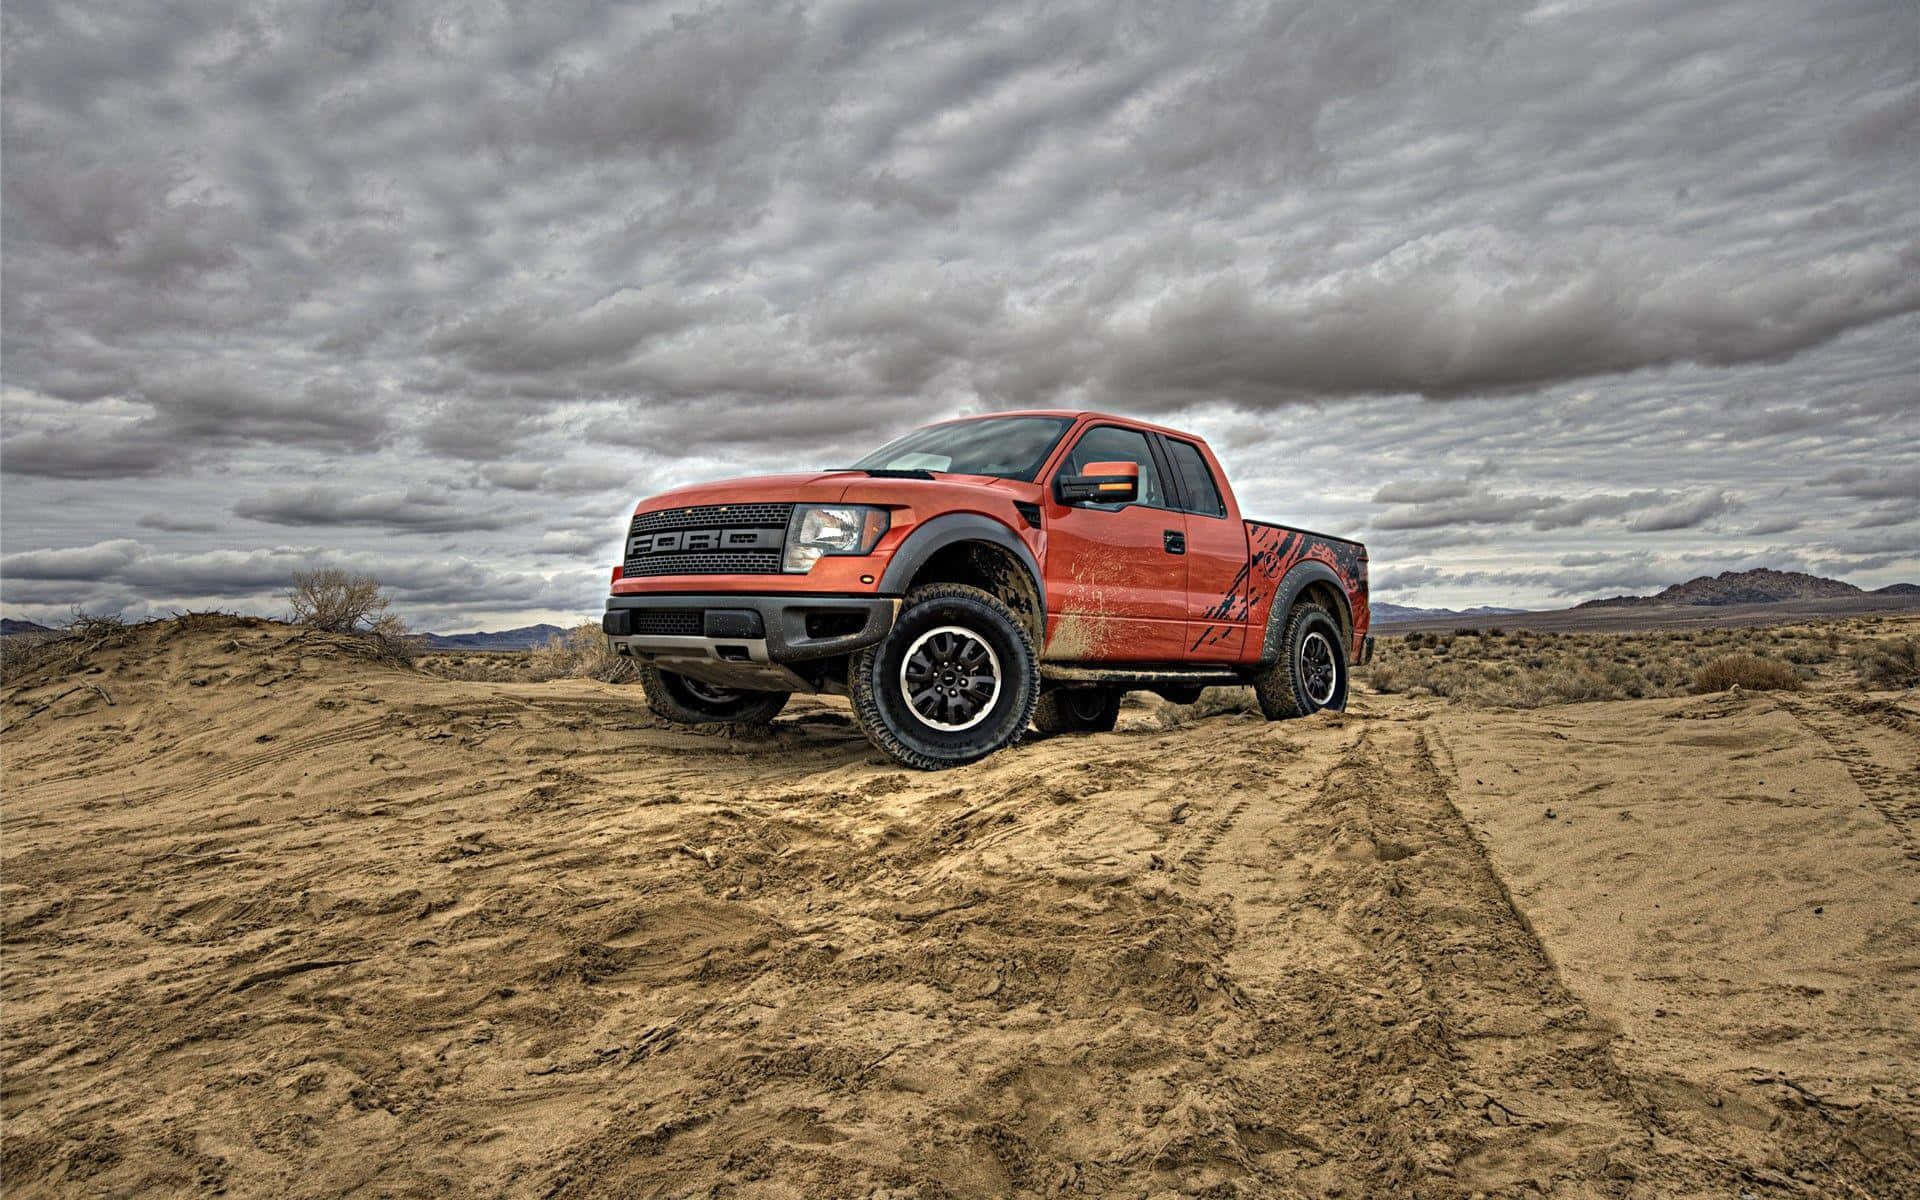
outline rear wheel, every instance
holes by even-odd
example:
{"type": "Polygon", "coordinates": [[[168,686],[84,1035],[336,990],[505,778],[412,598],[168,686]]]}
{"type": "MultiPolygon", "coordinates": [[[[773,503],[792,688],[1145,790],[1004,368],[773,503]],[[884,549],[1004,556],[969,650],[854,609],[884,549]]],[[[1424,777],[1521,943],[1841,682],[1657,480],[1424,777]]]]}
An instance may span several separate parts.
{"type": "Polygon", "coordinates": [[[1280,641],[1280,658],[1254,679],[1254,690],[1262,712],[1270,721],[1298,717],[1325,709],[1343,710],[1347,701],[1348,677],[1347,657],[1338,622],[1324,607],[1310,601],[1295,604],[1287,616],[1280,641]]]}
{"type": "Polygon", "coordinates": [[[788,701],[790,693],[733,690],[667,671],[649,663],[639,667],[639,677],[650,709],[657,715],[680,724],[726,724],[763,725],[769,723],[788,701]]]}
{"type": "Polygon", "coordinates": [[[1112,687],[1091,687],[1087,688],[1051,688],[1041,695],[1033,719],[1034,727],[1042,733],[1111,732],[1115,726],[1122,698],[1121,689],[1112,687]]]}
{"type": "Polygon", "coordinates": [[[850,695],[856,721],[872,743],[894,760],[916,769],[939,769],[969,763],[1019,740],[1033,715],[1038,691],[1037,659],[1029,631],[1005,603],[982,589],[956,584],[934,584],[909,593],[894,627],[880,643],[853,655],[849,668],[850,695]]]}

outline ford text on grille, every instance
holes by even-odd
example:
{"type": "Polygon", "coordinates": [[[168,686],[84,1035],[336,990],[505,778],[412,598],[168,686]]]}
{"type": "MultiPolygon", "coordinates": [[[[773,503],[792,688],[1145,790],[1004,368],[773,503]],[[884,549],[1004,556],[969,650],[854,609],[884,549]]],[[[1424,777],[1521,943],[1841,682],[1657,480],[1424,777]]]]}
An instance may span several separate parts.
{"type": "Polygon", "coordinates": [[[629,557],[651,554],[734,549],[777,548],[781,543],[785,531],[776,529],[699,529],[671,531],[633,536],[629,541],[627,553],[629,557]]]}

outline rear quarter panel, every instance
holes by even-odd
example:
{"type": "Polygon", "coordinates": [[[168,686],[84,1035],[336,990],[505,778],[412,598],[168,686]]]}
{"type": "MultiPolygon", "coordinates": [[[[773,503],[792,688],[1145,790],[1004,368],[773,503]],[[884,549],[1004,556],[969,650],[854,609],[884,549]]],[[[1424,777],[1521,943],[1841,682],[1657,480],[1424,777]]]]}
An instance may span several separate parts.
{"type": "Polygon", "coordinates": [[[1348,653],[1355,654],[1370,624],[1366,551],[1361,544],[1293,528],[1249,520],[1245,522],[1250,550],[1247,565],[1204,613],[1204,619],[1223,623],[1244,622],[1248,629],[1246,659],[1258,658],[1262,642],[1257,633],[1266,626],[1279,585],[1290,570],[1305,560],[1319,561],[1333,570],[1346,593],[1353,619],[1353,644],[1348,653]]]}

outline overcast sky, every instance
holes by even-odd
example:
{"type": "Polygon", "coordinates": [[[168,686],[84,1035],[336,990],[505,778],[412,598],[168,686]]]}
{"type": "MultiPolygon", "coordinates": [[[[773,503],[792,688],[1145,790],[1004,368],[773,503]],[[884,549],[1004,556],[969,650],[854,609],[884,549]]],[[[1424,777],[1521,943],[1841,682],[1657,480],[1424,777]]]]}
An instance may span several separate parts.
{"type": "Polygon", "coordinates": [[[217,607],[272,612],[293,568],[336,563],[377,573],[418,626],[445,630],[594,617],[632,500],[670,485],[739,473],[844,463],[913,424],[945,415],[1022,406],[1102,407],[1198,430],[1213,441],[1250,513],[1365,538],[1380,600],[1549,607],[1748,565],[1811,570],[1871,586],[1920,577],[1920,17],[1913,0],[1745,3],[906,4],[280,3],[7,1],[4,14],[4,408],[0,412],[0,596],[8,616],[217,607]]]}

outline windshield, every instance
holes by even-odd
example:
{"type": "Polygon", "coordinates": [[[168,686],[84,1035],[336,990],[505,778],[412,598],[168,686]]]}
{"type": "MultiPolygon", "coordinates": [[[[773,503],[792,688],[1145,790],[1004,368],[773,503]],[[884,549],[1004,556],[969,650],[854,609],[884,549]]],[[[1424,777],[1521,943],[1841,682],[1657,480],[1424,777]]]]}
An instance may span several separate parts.
{"type": "Polygon", "coordinates": [[[1068,418],[1042,417],[1007,417],[957,421],[918,429],[894,441],[855,463],[853,470],[914,470],[990,476],[1031,482],[1070,423],[1068,418]]]}

